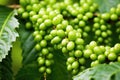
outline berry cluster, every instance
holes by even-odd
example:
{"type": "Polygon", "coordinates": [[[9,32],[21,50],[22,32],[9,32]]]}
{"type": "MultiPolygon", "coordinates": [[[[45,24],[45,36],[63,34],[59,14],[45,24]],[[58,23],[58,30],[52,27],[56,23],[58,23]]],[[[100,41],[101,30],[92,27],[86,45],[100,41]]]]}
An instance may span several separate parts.
{"type": "Polygon", "coordinates": [[[116,38],[120,39],[120,31],[119,27],[120,25],[120,21],[118,21],[120,14],[120,5],[117,6],[117,8],[112,8],[111,7],[110,12],[104,13],[99,13],[97,4],[92,0],[82,0],[78,1],[66,0],[37,0],[20,0],[21,7],[18,10],[19,16],[26,21],[25,22],[26,29],[34,29],[33,36],[34,36],[34,40],[36,43],[35,48],[38,52],[38,56],[39,56],[37,60],[40,68],[39,69],[40,72],[50,74],[52,71],[51,65],[54,63],[53,57],[55,57],[53,54],[55,50],[59,50],[65,55],[68,57],[66,61],[67,66],[67,70],[72,72],[72,74],[76,74],[80,71],[85,69],[86,68],[91,66],[91,67],[101,63],[108,63],[112,61],[120,61],[120,55],[119,57],[120,49],[120,44],[118,43],[112,44],[113,41],[120,42],[115,40],[116,38]],[[115,34],[116,35],[118,36],[114,39],[113,40],[115,34]],[[115,25],[114,29],[113,25],[115,25]]]}
{"type": "Polygon", "coordinates": [[[106,46],[98,46],[96,42],[95,41],[91,41],[87,46],[86,44],[86,47],[83,52],[83,56],[87,59],[90,59],[91,62],[90,63],[91,67],[98,65],[96,64],[107,63],[115,61],[119,61],[119,57],[120,49],[119,50],[120,44],[118,43],[113,46],[114,47],[106,46]]]}
{"type": "Polygon", "coordinates": [[[108,45],[113,46],[113,42],[115,45],[118,41],[119,43],[120,38],[119,33],[120,33],[119,29],[120,21],[119,23],[120,11],[120,5],[119,3],[115,9],[115,7],[111,8],[109,12],[104,13],[100,14],[100,13],[96,15],[96,17],[94,19],[93,31],[95,35],[95,41],[97,41],[97,43],[105,45],[108,45]]]}

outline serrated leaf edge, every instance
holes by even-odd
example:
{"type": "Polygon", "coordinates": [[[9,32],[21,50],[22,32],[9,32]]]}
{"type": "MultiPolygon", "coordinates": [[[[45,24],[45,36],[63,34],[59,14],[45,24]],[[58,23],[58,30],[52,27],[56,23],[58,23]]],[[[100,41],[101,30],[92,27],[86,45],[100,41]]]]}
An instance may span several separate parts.
{"type": "MultiPolygon", "coordinates": [[[[4,47],[2,48],[3,50],[1,52],[4,50],[5,51],[4,49],[6,49],[7,51],[3,53],[0,55],[0,62],[2,62],[2,59],[6,57],[6,55],[8,55],[8,51],[10,51],[10,49],[12,47],[12,42],[14,42],[16,40],[16,37],[18,37],[20,35],[16,32],[15,28],[20,27],[18,26],[19,25],[18,20],[14,17],[17,14],[16,10],[13,10],[12,12],[9,13],[9,15],[6,17],[5,22],[3,23],[1,30],[0,30],[0,44],[3,44],[4,40],[1,39],[4,30],[5,30],[6,26],[5,26],[9,21],[12,20],[16,22],[17,26],[16,25],[13,25],[13,28],[10,30],[15,32],[12,33],[12,36],[14,36],[14,37],[11,37],[11,41],[10,42],[7,42],[5,41],[6,44],[4,44],[4,46],[1,46],[1,47],[4,47]],[[16,20],[16,21],[15,20],[16,20]]],[[[9,27],[8,25],[7,27],[9,27]]],[[[11,33],[10,36],[11,36],[11,33]]],[[[10,24],[9,24],[10,25],[10,24]]],[[[12,25],[11,25],[12,26],[12,25]]]]}

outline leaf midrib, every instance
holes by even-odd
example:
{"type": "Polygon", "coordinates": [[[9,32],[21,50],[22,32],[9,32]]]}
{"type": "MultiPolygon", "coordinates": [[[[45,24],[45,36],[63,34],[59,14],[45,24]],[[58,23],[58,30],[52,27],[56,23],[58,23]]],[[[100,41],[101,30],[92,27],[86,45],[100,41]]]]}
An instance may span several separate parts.
{"type": "Polygon", "coordinates": [[[4,30],[5,26],[7,23],[9,19],[12,15],[13,12],[14,11],[10,12],[8,16],[6,18],[4,22],[0,31],[0,38],[1,38],[3,30],[4,30]]]}

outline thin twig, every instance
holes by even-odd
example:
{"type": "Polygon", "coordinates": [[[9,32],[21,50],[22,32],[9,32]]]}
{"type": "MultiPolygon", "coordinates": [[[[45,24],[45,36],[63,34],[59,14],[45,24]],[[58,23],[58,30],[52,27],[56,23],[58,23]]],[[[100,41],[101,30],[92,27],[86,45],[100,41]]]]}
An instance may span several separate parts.
{"type": "Polygon", "coordinates": [[[46,80],[46,71],[44,74],[44,80],[46,80]]]}
{"type": "Polygon", "coordinates": [[[20,7],[20,5],[16,4],[11,4],[13,5],[8,5],[8,7],[15,9],[16,9],[20,7]]]}

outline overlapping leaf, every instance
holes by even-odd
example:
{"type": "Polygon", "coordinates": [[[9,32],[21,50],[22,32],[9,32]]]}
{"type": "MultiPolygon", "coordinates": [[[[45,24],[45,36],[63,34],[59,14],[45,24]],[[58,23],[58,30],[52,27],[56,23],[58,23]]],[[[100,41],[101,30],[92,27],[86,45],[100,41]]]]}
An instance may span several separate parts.
{"type": "Polygon", "coordinates": [[[12,67],[11,61],[12,62],[11,58],[11,54],[7,55],[5,59],[2,60],[2,62],[0,62],[0,80],[13,80],[13,76],[12,67]]]}
{"type": "Polygon", "coordinates": [[[92,68],[90,68],[80,73],[73,78],[75,80],[112,80],[110,79],[115,80],[119,80],[120,78],[120,74],[119,76],[120,72],[120,63],[118,62],[114,63],[108,64],[102,64],[92,68]]]}
{"type": "Polygon", "coordinates": [[[23,65],[26,65],[32,62],[33,61],[35,61],[37,57],[37,54],[34,47],[35,45],[34,39],[32,35],[33,30],[27,30],[25,27],[24,22],[21,22],[20,20],[20,27],[18,31],[20,36],[20,39],[22,51],[23,61],[23,65]]]}
{"type": "Polygon", "coordinates": [[[59,51],[55,51],[54,54],[54,63],[52,67],[52,74],[50,75],[49,76],[47,80],[72,80],[72,76],[67,70],[66,64],[66,60],[65,56],[63,56],[62,52],[58,50],[59,51]]]}
{"type": "Polygon", "coordinates": [[[36,62],[32,62],[31,64],[27,64],[27,65],[22,67],[16,76],[16,79],[14,80],[44,80],[40,78],[42,77],[41,76],[38,70],[38,66],[34,63],[36,62]]]}
{"type": "Polygon", "coordinates": [[[32,35],[33,30],[26,30],[25,27],[24,23],[20,21],[20,27],[18,31],[19,31],[21,45],[22,51],[23,60],[22,63],[22,67],[17,74],[15,78],[15,80],[44,80],[39,78],[41,78],[41,76],[38,70],[38,67],[36,59],[37,59],[37,54],[34,48],[35,43],[34,40],[33,36],[32,35]]]}
{"type": "Polygon", "coordinates": [[[8,52],[12,46],[12,41],[13,43],[16,39],[17,36],[18,38],[18,34],[15,29],[17,27],[18,27],[19,24],[17,20],[14,16],[16,13],[14,10],[4,7],[0,6],[0,61],[1,63],[2,59],[6,57],[7,54],[8,56],[8,52]]]}

